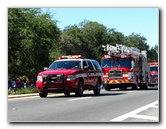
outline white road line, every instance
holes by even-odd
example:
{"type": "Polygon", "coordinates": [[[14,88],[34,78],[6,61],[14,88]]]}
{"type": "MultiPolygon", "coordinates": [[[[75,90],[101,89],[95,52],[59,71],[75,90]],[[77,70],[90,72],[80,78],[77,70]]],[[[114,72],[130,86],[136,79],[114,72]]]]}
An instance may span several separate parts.
{"type": "Polygon", "coordinates": [[[154,102],[149,104],[137,109],[123,115],[118,117],[111,120],[109,121],[114,122],[119,122],[124,120],[125,119],[129,117],[131,117],[140,112],[144,110],[157,104],[158,104],[158,101],[156,101],[154,102]]]}
{"type": "Polygon", "coordinates": [[[91,98],[93,97],[82,97],[80,98],[70,99],[67,101],[73,101],[85,99],[91,98]]]}
{"type": "Polygon", "coordinates": [[[158,117],[153,116],[141,115],[134,115],[130,117],[135,118],[143,119],[150,120],[158,121],[158,117]]]}
{"type": "Polygon", "coordinates": [[[152,106],[152,108],[158,108],[158,106],[152,106]]]}

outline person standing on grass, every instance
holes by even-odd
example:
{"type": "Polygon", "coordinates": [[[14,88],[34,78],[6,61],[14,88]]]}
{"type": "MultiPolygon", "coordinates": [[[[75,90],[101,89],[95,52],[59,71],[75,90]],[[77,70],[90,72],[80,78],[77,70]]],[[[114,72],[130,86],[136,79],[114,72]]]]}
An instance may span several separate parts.
{"type": "Polygon", "coordinates": [[[21,78],[18,78],[17,81],[18,88],[21,88],[22,86],[22,82],[21,78]]]}
{"type": "Polygon", "coordinates": [[[16,80],[15,78],[12,82],[12,89],[15,93],[17,90],[18,86],[16,82],[16,80]]]}

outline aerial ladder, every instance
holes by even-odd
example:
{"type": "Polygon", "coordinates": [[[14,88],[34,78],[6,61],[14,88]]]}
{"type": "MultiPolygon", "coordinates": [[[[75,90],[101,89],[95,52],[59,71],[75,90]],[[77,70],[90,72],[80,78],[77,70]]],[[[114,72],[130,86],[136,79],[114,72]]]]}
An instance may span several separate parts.
{"type": "Polygon", "coordinates": [[[131,54],[136,56],[140,55],[140,52],[141,52],[142,55],[146,58],[147,58],[146,51],[140,51],[141,50],[140,49],[133,47],[129,47],[124,45],[118,44],[116,44],[116,46],[111,45],[107,44],[108,45],[102,45],[102,46],[104,49],[104,51],[108,51],[108,54],[111,55],[115,55],[122,54],[120,55],[124,54],[128,55],[131,54]]]}

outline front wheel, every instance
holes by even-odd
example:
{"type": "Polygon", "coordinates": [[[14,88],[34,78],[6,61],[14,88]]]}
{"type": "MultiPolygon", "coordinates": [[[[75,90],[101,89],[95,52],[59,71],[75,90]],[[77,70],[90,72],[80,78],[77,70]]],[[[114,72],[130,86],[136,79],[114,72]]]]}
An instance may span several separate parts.
{"type": "Polygon", "coordinates": [[[78,83],[78,87],[76,93],[75,91],[76,96],[82,96],[83,94],[83,89],[84,91],[83,86],[84,86],[83,81],[79,81],[78,83]]]}
{"type": "Polygon", "coordinates": [[[127,86],[123,86],[118,89],[122,90],[127,90],[127,86]]]}
{"type": "Polygon", "coordinates": [[[132,90],[137,90],[138,88],[138,83],[132,85],[132,90]]]}
{"type": "Polygon", "coordinates": [[[147,90],[148,88],[148,82],[147,82],[143,84],[143,89],[147,90]]]}
{"type": "Polygon", "coordinates": [[[70,94],[70,92],[64,92],[65,97],[66,96],[69,96],[70,94]]]}
{"type": "Polygon", "coordinates": [[[106,91],[110,91],[111,89],[109,85],[106,85],[104,86],[106,91]]]}
{"type": "Polygon", "coordinates": [[[93,90],[95,95],[99,95],[100,93],[100,88],[101,84],[99,80],[96,85],[96,89],[93,90]]]}
{"type": "Polygon", "coordinates": [[[41,98],[46,98],[48,94],[49,93],[40,92],[39,95],[41,98]]]}

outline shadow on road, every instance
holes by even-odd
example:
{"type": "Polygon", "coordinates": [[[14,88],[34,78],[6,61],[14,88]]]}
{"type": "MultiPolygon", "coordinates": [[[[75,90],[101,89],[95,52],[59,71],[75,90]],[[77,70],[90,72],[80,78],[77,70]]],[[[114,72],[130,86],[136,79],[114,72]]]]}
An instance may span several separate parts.
{"type": "MultiPolygon", "coordinates": [[[[146,90],[139,90],[141,89],[136,90],[132,90],[131,88],[124,90],[117,89],[113,89],[109,91],[102,90],[100,94],[101,95],[94,95],[92,91],[88,91],[84,92],[84,94],[80,97],[99,97],[110,96],[114,96],[127,94],[128,93],[124,91],[147,91],[158,90],[158,87],[150,87],[146,90]],[[103,91],[105,92],[102,92],[103,91]],[[106,92],[108,93],[105,93],[106,92]]],[[[51,97],[48,96],[47,98],[74,98],[79,97],[77,96],[73,93],[72,92],[69,96],[61,95],[57,96],[56,92],[55,95],[56,96],[49,96],[51,97]]]]}
{"type": "Polygon", "coordinates": [[[131,88],[129,88],[125,90],[115,89],[111,91],[145,91],[158,90],[158,87],[148,87],[148,89],[140,89],[134,90],[131,88]]]}
{"type": "MultiPolygon", "coordinates": [[[[127,93],[114,93],[110,92],[112,93],[102,93],[99,95],[95,95],[92,93],[86,93],[79,97],[98,97],[110,96],[114,96],[126,94],[127,93]]],[[[79,96],[74,95],[76,94],[72,94],[68,96],[63,95],[57,96],[46,97],[49,98],[74,98],[79,96]]]]}

